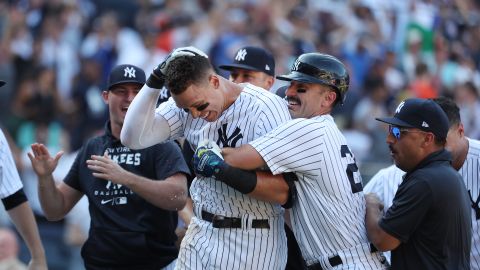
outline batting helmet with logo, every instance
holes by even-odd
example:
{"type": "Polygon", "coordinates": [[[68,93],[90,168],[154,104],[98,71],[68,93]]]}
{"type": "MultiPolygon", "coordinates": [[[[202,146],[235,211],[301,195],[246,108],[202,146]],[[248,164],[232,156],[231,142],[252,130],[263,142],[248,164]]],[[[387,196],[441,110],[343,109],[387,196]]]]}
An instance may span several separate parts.
{"type": "Polygon", "coordinates": [[[337,103],[343,104],[346,98],[346,93],[349,86],[349,75],[347,70],[343,63],[331,55],[318,53],[305,53],[298,57],[292,66],[290,74],[277,76],[278,80],[293,81],[297,81],[307,83],[316,83],[330,86],[334,88],[337,93],[337,103]]]}

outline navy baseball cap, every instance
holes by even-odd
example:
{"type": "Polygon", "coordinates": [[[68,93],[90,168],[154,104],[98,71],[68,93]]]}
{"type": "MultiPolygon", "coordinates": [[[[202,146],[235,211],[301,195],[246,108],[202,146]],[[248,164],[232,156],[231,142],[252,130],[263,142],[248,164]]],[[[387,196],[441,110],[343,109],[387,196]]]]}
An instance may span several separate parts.
{"type": "Polygon", "coordinates": [[[127,64],[117,66],[112,69],[108,78],[108,85],[107,89],[110,90],[113,86],[124,83],[137,83],[143,85],[146,81],[146,76],[144,70],[136,66],[127,64]]]}
{"type": "Polygon", "coordinates": [[[226,65],[220,65],[219,68],[230,71],[237,68],[241,69],[257,71],[263,72],[271,76],[275,76],[275,62],[273,57],[271,53],[262,48],[258,47],[247,46],[239,49],[236,53],[233,63],[226,65]]]}
{"type": "Polygon", "coordinates": [[[437,138],[446,139],[449,128],[449,122],[446,114],[439,105],[432,100],[428,99],[413,98],[402,101],[395,110],[395,115],[392,117],[376,118],[376,120],[395,126],[411,128],[416,128],[428,132],[432,132],[437,138]]]}
{"type": "Polygon", "coordinates": [[[6,84],[6,82],[1,80],[0,81],[0,87],[1,87],[6,84]]]}

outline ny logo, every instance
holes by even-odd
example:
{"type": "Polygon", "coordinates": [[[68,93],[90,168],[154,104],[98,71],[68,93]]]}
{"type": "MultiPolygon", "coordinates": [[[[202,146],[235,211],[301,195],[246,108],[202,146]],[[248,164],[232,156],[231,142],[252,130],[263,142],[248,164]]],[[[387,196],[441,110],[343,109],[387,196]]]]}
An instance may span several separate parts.
{"type": "Polygon", "coordinates": [[[398,106],[395,111],[396,114],[400,112],[403,107],[405,103],[403,100],[398,106]]]}
{"type": "Polygon", "coordinates": [[[218,129],[219,138],[216,143],[221,147],[236,147],[236,146],[237,141],[244,137],[243,136],[240,132],[242,132],[241,131],[239,127],[237,127],[231,136],[227,137],[227,124],[223,124],[221,128],[218,129]]]}
{"type": "Polygon", "coordinates": [[[292,71],[297,71],[299,67],[300,63],[301,62],[297,59],[292,67],[292,71]]]}
{"type": "Polygon", "coordinates": [[[135,71],[134,67],[125,67],[124,72],[124,77],[134,78],[136,77],[135,75],[136,69],[135,71]]]}
{"type": "Polygon", "coordinates": [[[168,89],[164,88],[161,89],[163,90],[161,90],[159,99],[164,100],[168,99],[169,97],[168,92],[169,94],[168,89]]]}
{"type": "Polygon", "coordinates": [[[247,51],[244,49],[240,50],[239,50],[236,55],[235,58],[236,61],[244,61],[245,59],[245,55],[246,57],[247,51]]]}

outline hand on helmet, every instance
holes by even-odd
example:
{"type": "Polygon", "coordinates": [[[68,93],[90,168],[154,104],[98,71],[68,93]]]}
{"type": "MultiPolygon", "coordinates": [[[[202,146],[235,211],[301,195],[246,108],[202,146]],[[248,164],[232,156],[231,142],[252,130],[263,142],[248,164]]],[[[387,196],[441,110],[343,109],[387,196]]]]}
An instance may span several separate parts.
{"type": "Polygon", "coordinates": [[[182,47],[174,49],[164,60],[164,61],[157,66],[153,71],[146,83],[149,87],[159,89],[163,88],[165,81],[165,76],[168,66],[171,61],[180,57],[187,56],[189,57],[199,55],[208,58],[206,54],[200,50],[192,46],[182,47]]]}

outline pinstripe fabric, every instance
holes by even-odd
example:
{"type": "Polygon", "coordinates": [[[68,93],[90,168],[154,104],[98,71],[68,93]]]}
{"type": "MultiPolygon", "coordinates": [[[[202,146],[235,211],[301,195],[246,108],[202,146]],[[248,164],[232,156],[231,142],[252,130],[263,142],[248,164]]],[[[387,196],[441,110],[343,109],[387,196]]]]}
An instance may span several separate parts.
{"type": "Polygon", "coordinates": [[[469,150],[465,161],[459,172],[463,178],[472,201],[472,237],[471,258],[470,258],[472,270],[480,270],[480,210],[476,213],[473,206],[480,207],[480,141],[471,139],[468,139],[469,143],[469,150]]]}
{"type": "MultiPolygon", "coordinates": [[[[244,217],[244,220],[257,219],[265,219],[276,220],[280,229],[276,225],[269,230],[265,229],[213,229],[210,223],[197,219],[193,219],[182,244],[176,269],[284,269],[286,262],[286,240],[283,228],[283,209],[278,205],[260,201],[245,195],[226,185],[212,178],[199,177],[193,180],[190,190],[191,197],[197,210],[204,210],[214,214],[230,217],[244,217]]],[[[285,101],[277,96],[262,89],[246,83],[245,88],[234,103],[214,122],[208,122],[200,118],[194,119],[188,114],[177,107],[172,99],[160,105],[155,112],[164,116],[171,128],[171,139],[185,137],[195,149],[200,141],[208,139],[216,141],[220,147],[237,147],[250,141],[264,134],[284,122],[291,120],[285,101]]]]}
{"type": "Polygon", "coordinates": [[[12,153],[10,149],[4,133],[0,129],[0,200],[11,195],[16,192],[24,186],[21,181],[15,164],[13,158],[12,153]]]}
{"type": "MultiPolygon", "coordinates": [[[[388,209],[392,204],[394,196],[398,189],[398,187],[401,183],[403,179],[402,177],[405,173],[393,164],[386,168],[382,169],[374,175],[370,181],[365,185],[364,189],[364,193],[375,193],[380,199],[384,205],[384,209],[388,209]]],[[[391,260],[391,256],[390,252],[384,252],[385,256],[390,263],[391,260]]]]}
{"type": "Polygon", "coordinates": [[[295,119],[277,128],[263,137],[250,143],[260,154],[274,174],[279,174],[285,172],[295,172],[299,179],[295,184],[297,191],[297,197],[294,203],[291,214],[293,229],[303,255],[308,265],[318,262],[326,269],[331,268],[327,258],[335,255],[339,255],[343,263],[334,269],[383,269],[380,253],[370,253],[365,225],[365,202],[361,184],[361,177],[355,164],[355,160],[347,145],[346,140],[337,127],[333,119],[329,114],[308,119],[295,119]]]}
{"type": "MultiPolygon", "coordinates": [[[[465,183],[466,187],[470,194],[472,202],[472,238],[471,256],[470,261],[472,270],[480,270],[480,216],[477,217],[475,210],[473,207],[475,204],[480,207],[480,141],[471,139],[468,139],[469,143],[469,147],[466,159],[459,171],[465,183]]],[[[391,206],[395,194],[402,179],[404,172],[399,169],[394,165],[380,171],[367,184],[364,190],[370,192],[376,193],[384,203],[386,209],[391,206]]]]}

